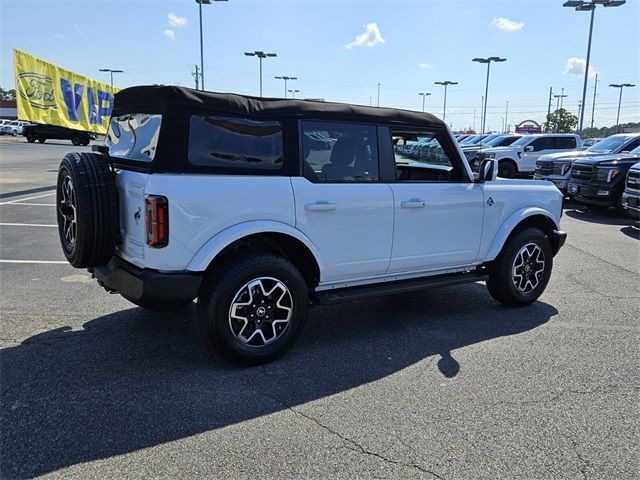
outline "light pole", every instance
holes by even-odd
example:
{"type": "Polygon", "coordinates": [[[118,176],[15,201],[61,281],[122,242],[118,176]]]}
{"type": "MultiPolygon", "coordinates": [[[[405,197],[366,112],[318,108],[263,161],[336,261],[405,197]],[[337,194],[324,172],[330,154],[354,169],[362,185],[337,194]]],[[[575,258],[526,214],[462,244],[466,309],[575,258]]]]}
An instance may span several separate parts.
{"type": "Polygon", "coordinates": [[[218,2],[219,1],[228,1],[226,0],[195,0],[199,7],[199,19],[200,41],[200,57],[201,63],[200,67],[201,83],[201,90],[204,91],[205,89],[204,76],[203,53],[203,37],[202,14],[202,5],[205,4],[210,5],[214,1],[218,2]]]}
{"type": "Polygon", "coordinates": [[[379,82],[377,85],[377,107],[380,107],[380,88],[381,84],[379,82]]]}
{"type": "Polygon", "coordinates": [[[507,129],[508,113],[509,103],[510,102],[506,101],[505,122],[505,124],[504,133],[508,133],[507,129]]]}
{"type": "Polygon", "coordinates": [[[425,101],[426,97],[431,95],[431,93],[425,92],[419,92],[418,95],[422,96],[422,112],[426,111],[425,110],[425,101]]]}
{"type": "Polygon", "coordinates": [[[434,82],[434,84],[445,86],[444,87],[444,99],[443,114],[443,119],[442,117],[443,123],[446,117],[446,107],[447,93],[447,89],[448,85],[456,85],[459,83],[457,82],[452,81],[446,80],[448,81],[434,82]]]}
{"type": "MultiPolygon", "coordinates": [[[[603,5],[605,7],[617,7],[626,3],[626,0],[593,0],[589,1],[579,0],[568,0],[563,3],[563,7],[575,8],[576,11],[591,11],[587,53],[584,78],[582,100],[582,104],[585,104],[588,79],[590,59],[591,46],[595,9],[597,4],[603,5]]],[[[579,123],[579,131],[582,131],[583,125],[584,109],[582,109],[580,114],[579,123]]]]}
{"type": "Polygon", "coordinates": [[[292,94],[292,98],[295,98],[295,94],[301,91],[298,89],[289,89],[288,92],[292,94]]]}
{"type": "Polygon", "coordinates": [[[487,111],[488,93],[489,75],[491,62],[504,62],[508,59],[505,58],[497,57],[492,57],[483,58],[477,57],[471,60],[482,64],[487,64],[487,73],[485,90],[484,103],[484,109],[483,116],[481,124],[481,134],[483,135],[485,130],[486,116],[487,111]]]}
{"type": "MultiPolygon", "coordinates": [[[[563,104],[563,102],[562,104],[564,98],[568,97],[568,95],[564,94],[557,94],[553,97],[557,99],[556,111],[557,110],[561,108],[562,108],[563,104]]],[[[564,91],[564,89],[561,90],[564,91]]]]}
{"type": "Polygon", "coordinates": [[[123,73],[125,72],[123,70],[113,69],[104,68],[106,69],[99,69],[100,72],[110,72],[110,84],[112,88],[113,86],[113,73],[123,73]]]}
{"type": "Polygon", "coordinates": [[[626,84],[611,84],[608,86],[620,89],[619,98],[618,108],[617,112],[616,129],[617,133],[619,133],[620,127],[619,122],[621,103],[622,94],[623,88],[628,87],[628,88],[633,87],[636,85],[634,84],[624,83],[626,84]]]}
{"type": "Polygon", "coordinates": [[[290,80],[297,80],[297,77],[281,76],[276,76],[273,78],[284,80],[284,97],[286,100],[287,96],[287,81],[290,80]]]}
{"type": "Polygon", "coordinates": [[[260,91],[260,97],[262,97],[262,59],[269,57],[275,57],[278,55],[275,53],[266,53],[262,51],[256,51],[252,52],[245,52],[244,54],[247,56],[259,57],[259,69],[260,91]]]}

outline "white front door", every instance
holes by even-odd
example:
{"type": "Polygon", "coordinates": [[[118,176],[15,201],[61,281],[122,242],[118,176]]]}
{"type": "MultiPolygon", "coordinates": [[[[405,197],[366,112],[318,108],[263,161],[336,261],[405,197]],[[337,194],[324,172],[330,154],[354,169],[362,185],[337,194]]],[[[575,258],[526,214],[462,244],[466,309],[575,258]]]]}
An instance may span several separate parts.
{"type": "Polygon", "coordinates": [[[411,183],[390,183],[395,201],[395,222],[392,255],[389,273],[429,271],[469,265],[475,261],[479,251],[483,219],[484,197],[481,185],[472,183],[411,183]]]}

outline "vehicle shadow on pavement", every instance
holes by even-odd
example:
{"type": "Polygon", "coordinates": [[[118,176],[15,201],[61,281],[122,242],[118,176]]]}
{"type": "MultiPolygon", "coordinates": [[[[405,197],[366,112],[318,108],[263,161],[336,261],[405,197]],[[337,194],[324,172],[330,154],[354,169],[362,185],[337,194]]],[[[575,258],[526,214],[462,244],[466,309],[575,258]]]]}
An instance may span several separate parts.
{"type": "Polygon", "coordinates": [[[619,230],[626,235],[637,240],[640,240],[640,227],[636,224],[637,225],[632,225],[624,227],[623,227],[619,230]]]}
{"type": "Polygon", "coordinates": [[[0,351],[1,373],[2,478],[30,478],[84,462],[116,456],[267,415],[379,380],[433,356],[435,361],[422,363],[425,370],[438,368],[443,376],[450,378],[466,367],[453,358],[451,351],[476,343],[526,332],[547,322],[558,310],[540,301],[524,309],[507,309],[491,300],[483,285],[474,284],[312,309],[306,326],[297,344],[281,360],[255,368],[239,368],[209,355],[197,338],[194,308],[182,315],[157,315],[135,307],[87,321],[79,331],[61,327],[35,336],[0,351]]]}

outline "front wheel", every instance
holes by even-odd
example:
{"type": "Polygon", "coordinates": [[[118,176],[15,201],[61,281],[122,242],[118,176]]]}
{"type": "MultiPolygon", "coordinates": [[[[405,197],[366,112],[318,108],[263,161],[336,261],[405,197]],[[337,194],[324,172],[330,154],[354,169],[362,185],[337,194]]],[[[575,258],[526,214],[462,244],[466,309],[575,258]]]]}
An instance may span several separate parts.
{"type": "Polygon", "coordinates": [[[550,279],[553,263],[553,254],[548,237],[540,230],[536,228],[526,228],[519,232],[511,238],[500,254],[488,268],[490,277],[486,282],[489,292],[494,299],[508,306],[526,306],[538,299],[545,289],[550,279]]]}
{"type": "Polygon", "coordinates": [[[205,279],[198,299],[197,306],[202,335],[208,346],[213,347],[229,360],[240,364],[253,365],[269,362],[285,353],[294,343],[301,331],[306,318],[309,300],[307,284],[297,268],[282,257],[266,254],[257,254],[224,263],[224,267],[209,273],[205,279]]]}
{"type": "Polygon", "coordinates": [[[72,144],[75,146],[77,146],[81,145],[81,140],[77,137],[73,137],[71,140],[72,144]]]}
{"type": "Polygon", "coordinates": [[[503,160],[499,162],[498,171],[498,176],[502,178],[513,178],[517,175],[518,171],[516,164],[510,160],[503,160]]]}

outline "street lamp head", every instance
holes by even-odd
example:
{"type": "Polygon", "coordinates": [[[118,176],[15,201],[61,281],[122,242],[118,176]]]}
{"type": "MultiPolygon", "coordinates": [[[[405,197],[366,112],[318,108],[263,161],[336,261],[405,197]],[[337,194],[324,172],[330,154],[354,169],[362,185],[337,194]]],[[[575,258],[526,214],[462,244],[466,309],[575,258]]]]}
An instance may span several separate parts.
{"type": "Polygon", "coordinates": [[[576,11],[591,11],[595,9],[596,8],[595,4],[583,3],[585,4],[580,5],[575,8],[576,11]]]}
{"type": "Polygon", "coordinates": [[[568,0],[563,3],[563,7],[574,8],[575,8],[584,4],[585,2],[581,0],[568,0]]]}
{"type": "Polygon", "coordinates": [[[505,58],[497,57],[490,57],[489,59],[490,61],[499,62],[504,62],[508,59],[505,58]]]}
{"type": "Polygon", "coordinates": [[[490,61],[490,59],[488,58],[483,58],[477,57],[472,59],[473,62],[484,63],[489,63],[490,61]]]}

